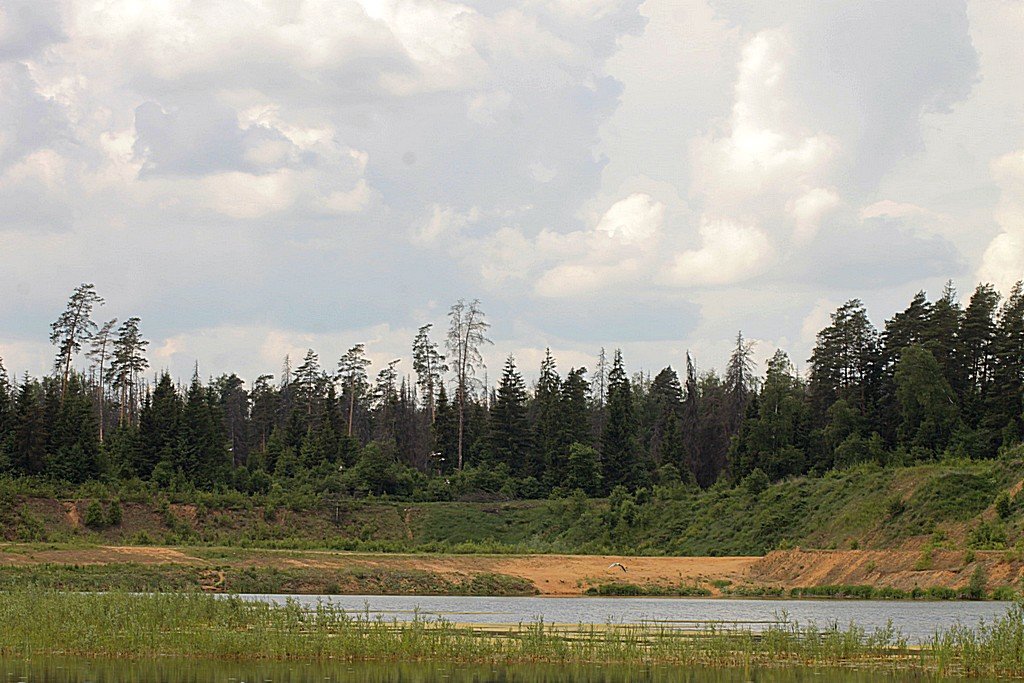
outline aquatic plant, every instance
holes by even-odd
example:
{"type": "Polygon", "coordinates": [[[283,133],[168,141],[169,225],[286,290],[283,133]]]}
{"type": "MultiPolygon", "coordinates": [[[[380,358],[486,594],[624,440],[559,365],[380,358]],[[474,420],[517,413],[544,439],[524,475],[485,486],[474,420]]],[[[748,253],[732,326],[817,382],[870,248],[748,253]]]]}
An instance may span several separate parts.
{"type": "Polygon", "coordinates": [[[293,601],[280,605],[199,594],[65,593],[30,587],[7,592],[0,601],[0,655],[28,658],[43,656],[117,657],[143,659],[168,656],[238,660],[434,661],[507,664],[522,663],[747,666],[851,666],[1005,677],[1024,675],[1024,608],[1016,604],[1006,615],[975,630],[960,626],[938,633],[921,647],[909,646],[905,637],[891,625],[870,632],[853,624],[845,628],[788,622],[772,625],[762,631],[713,623],[691,631],[670,625],[562,625],[539,622],[472,627],[425,619],[417,613],[411,621],[402,622],[348,612],[326,601],[308,609],[293,601]]]}

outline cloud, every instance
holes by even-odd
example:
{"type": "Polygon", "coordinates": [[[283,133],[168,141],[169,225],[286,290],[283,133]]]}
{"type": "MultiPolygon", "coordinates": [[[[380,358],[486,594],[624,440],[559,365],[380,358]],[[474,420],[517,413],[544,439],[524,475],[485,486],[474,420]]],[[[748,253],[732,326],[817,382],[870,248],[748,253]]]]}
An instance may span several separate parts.
{"type": "Polygon", "coordinates": [[[373,335],[377,325],[409,331],[460,296],[484,298],[500,350],[535,355],[548,342],[580,362],[622,339],[632,366],[658,367],[693,347],[705,368],[725,357],[736,328],[805,359],[804,319],[817,302],[867,294],[880,309],[947,277],[974,272],[1004,282],[1020,271],[1019,174],[1012,154],[1022,137],[1020,12],[1010,3],[857,4],[712,0],[525,0],[510,3],[446,0],[325,0],[168,3],[0,0],[0,290],[17,293],[0,302],[0,326],[14,340],[45,338],[48,323],[76,283],[93,280],[119,315],[139,314],[167,362],[187,375],[196,356],[206,371],[277,369],[281,350],[323,345],[325,355],[356,336],[372,337],[382,355],[405,353],[404,333],[373,335]]]}
{"type": "Polygon", "coordinates": [[[0,63],[0,168],[37,150],[60,143],[70,137],[68,123],[61,108],[52,100],[40,94],[36,83],[26,65],[22,63],[0,63]]]}
{"type": "Polygon", "coordinates": [[[981,281],[993,283],[1003,292],[1009,292],[1014,283],[1024,279],[1024,151],[1018,151],[1000,157],[993,164],[993,174],[1001,190],[1001,198],[995,218],[1002,231],[989,244],[983,255],[977,275],[981,281]]]}
{"type": "Polygon", "coordinates": [[[0,4],[0,61],[23,59],[35,56],[53,42],[64,38],[59,8],[59,3],[36,2],[32,0],[3,0],[0,4]]]}
{"type": "Polygon", "coordinates": [[[668,278],[676,286],[705,286],[737,283],[758,274],[772,256],[772,249],[766,235],[757,226],[740,224],[726,219],[704,219],[700,229],[702,245],[699,249],[685,251],[675,257],[668,278]]]}

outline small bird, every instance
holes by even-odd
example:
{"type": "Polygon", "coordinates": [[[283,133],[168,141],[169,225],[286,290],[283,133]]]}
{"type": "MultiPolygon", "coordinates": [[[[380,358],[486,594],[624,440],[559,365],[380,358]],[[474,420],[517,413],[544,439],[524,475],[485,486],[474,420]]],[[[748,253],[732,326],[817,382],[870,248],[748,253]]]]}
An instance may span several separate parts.
{"type": "Polygon", "coordinates": [[[611,564],[610,564],[608,568],[611,569],[617,567],[621,569],[625,574],[627,571],[626,567],[624,566],[619,562],[615,562],[611,564]]]}

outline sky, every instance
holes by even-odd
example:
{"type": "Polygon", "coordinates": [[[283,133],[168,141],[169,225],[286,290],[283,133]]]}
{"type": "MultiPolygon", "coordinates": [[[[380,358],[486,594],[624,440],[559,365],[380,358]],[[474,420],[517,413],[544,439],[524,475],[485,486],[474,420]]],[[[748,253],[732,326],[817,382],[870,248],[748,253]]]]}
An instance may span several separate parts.
{"type": "Polygon", "coordinates": [[[480,298],[494,344],[484,352],[493,382],[509,352],[531,378],[549,346],[561,367],[593,366],[599,349],[621,347],[631,372],[682,366],[688,349],[703,369],[723,366],[738,330],[753,341],[760,366],[779,347],[805,368],[817,332],[841,302],[861,297],[878,326],[923,289],[934,298],[951,278],[966,301],[978,281],[993,282],[1004,294],[1024,273],[1024,6],[1021,0],[883,2],[691,0],[205,0],[0,0],[0,357],[9,371],[41,374],[53,365],[48,330],[77,284],[91,281],[106,300],[95,319],[140,317],[152,367],[183,377],[236,372],[250,380],[314,349],[329,369],[351,344],[363,342],[376,365],[401,357],[400,371],[411,372],[409,346],[418,326],[431,322],[442,340],[449,306],[459,298],[480,298]]]}

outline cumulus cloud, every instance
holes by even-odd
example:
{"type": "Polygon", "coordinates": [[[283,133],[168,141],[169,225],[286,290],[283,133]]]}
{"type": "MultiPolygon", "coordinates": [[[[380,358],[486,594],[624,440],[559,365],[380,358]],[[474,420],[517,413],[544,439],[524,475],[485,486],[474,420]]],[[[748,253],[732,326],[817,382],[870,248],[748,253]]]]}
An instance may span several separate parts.
{"type": "Polygon", "coordinates": [[[980,280],[993,283],[1003,292],[1008,292],[1015,282],[1024,279],[1024,151],[1018,151],[1001,157],[993,163],[993,173],[1001,189],[1001,198],[996,215],[997,222],[1002,230],[989,244],[983,255],[978,274],[980,280]]]}
{"type": "Polygon", "coordinates": [[[40,3],[0,0],[0,288],[18,295],[0,299],[1,352],[32,359],[50,314],[78,281],[94,281],[118,313],[141,314],[161,361],[187,375],[193,360],[240,368],[239,348],[260,348],[250,368],[275,369],[282,351],[371,340],[393,358],[407,345],[406,332],[459,296],[481,296],[494,321],[498,348],[532,359],[547,342],[583,363],[589,345],[627,341],[638,362],[697,348],[714,365],[739,326],[769,345],[807,344],[802,321],[819,300],[839,301],[868,289],[885,302],[936,279],[972,272],[1003,282],[1021,270],[1019,153],[1019,108],[1020,14],[1007,5],[946,0],[924,4],[763,3],[727,0],[525,0],[509,3],[444,0],[229,0],[197,4],[133,1],[40,3]]]}
{"type": "Polygon", "coordinates": [[[733,283],[747,279],[757,274],[762,266],[771,258],[772,250],[766,235],[755,226],[739,224],[726,219],[705,219],[700,228],[702,246],[698,249],[685,251],[675,257],[669,276],[670,282],[679,286],[702,286],[733,283]]]}

